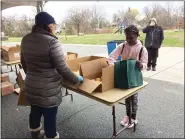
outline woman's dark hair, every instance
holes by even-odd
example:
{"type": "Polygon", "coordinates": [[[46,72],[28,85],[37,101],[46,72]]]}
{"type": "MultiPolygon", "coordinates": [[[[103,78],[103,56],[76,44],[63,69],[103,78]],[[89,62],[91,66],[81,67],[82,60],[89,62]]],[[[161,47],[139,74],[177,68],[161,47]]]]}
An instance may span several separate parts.
{"type": "Polygon", "coordinates": [[[51,33],[52,32],[50,28],[49,29],[48,25],[42,24],[44,25],[39,25],[35,24],[32,28],[32,32],[35,32],[36,31],[38,27],[43,29],[51,33]]]}
{"type": "Polygon", "coordinates": [[[128,32],[132,32],[136,33],[137,36],[141,36],[139,35],[139,31],[136,26],[132,25],[128,26],[124,31],[126,35],[128,32]]]}

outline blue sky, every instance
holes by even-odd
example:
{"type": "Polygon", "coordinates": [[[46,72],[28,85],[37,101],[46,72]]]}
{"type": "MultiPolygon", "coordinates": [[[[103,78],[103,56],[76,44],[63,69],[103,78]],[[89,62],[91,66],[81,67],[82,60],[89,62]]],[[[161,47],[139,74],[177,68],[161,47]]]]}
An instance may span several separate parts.
{"type": "MultiPolygon", "coordinates": [[[[91,8],[94,5],[98,5],[102,12],[104,12],[107,19],[110,21],[112,20],[113,13],[117,12],[119,10],[126,9],[129,7],[133,8],[138,9],[141,15],[143,14],[143,7],[154,4],[160,4],[164,6],[168,2],[166,1],[102,1],[98,2],[94,1],[51,1],[45,4],[44,11],[46,11],[52,15],[55,19],[57,23],[59,23],[63,20],[64,20],[67,14],[68,9],[74,6],[82,6],[87,8],[91,8]]],[[[19,7],[15,7],[3,10],[2,13],[3,16],[19,16],[26,15],[31,17],[32,16],[33,18],[34,13],[33,11],[34,7],[30,6],[17,6],[19,7]]],[[[178,6],[183,4],[183,1],[170,1],[172,2],[174,7],[178,6]]]]}

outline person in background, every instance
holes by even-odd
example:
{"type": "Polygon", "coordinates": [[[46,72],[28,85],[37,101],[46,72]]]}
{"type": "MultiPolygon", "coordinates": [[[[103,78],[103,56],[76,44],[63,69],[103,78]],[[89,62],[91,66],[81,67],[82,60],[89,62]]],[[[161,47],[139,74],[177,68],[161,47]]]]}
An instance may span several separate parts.
{"type": "Polygon", "coordinates": [[[164,39],[164,36],[162,27],[161,27],[157,25],[157,20],[155,18],[151,18],[153,19],[150,19],[149,25],[145,28],[143,29],[143,33],[146,33],[145,44],[146,49],[147,47],[148,55],[148,60],[147,69],[148,71],[151,70],[151,66],[153,71],[156,71],[156,66],[158,55],[159,48],[160,48],[162,43],[164,39]]]}
{"type": "MultiPolygon", "coordinates": [[[[146,49],[142,44],[140,40],[138,40],[139,32],[139,31],[136,26],[132,25],[130,25],[124,30],[126,37],[126,41],[123,43],[119,44],[117,48],[109,55],[108,60],[108,64],[110,65],[114,65],[114,64],[119,55],[120,56],[122,57],[122,60],[133,59],[137,60],[136,63],[137,68],[138,68],[141,70],[145,70],[147,67],[148,54],[146,49]],[[139,57],[139,56],[141,52],[141,57],[139,57]]],[[[136,125],[137,123],[136,114],[138,106],[138,95],[137,93],[133,95],[125,100],[126,106],[126,114],[127,114],[123,119],[120,124],[127,127],[128,125],[130,128],[134,126],[134,121],[136,125]],[[132,109],[131,118],[132,124],[129,126],[129,121],[130,109],[132,109]],[[132,102],[132,103],[131,107],[130,105],[130,98],[132,102]]]]}
{"type": "Polygon", "coordinates": [[[67,80],[74,84],[80,83],[84,80],[81,76],[77,76],[71,71],[66,63],[63,52],[62,47],[57,38],[54,34],[55,34],[55,21],[52,16],[45,12],[39,12],[35,17],[35,24],[32,29],[32,32],[23,37],[21,44],[21,62],[26,75],[25,83],[24,88],[25,94],[27,98],[31,105],[31,111],[29,117],[29,131],[31,131],[31,135],[32,139],[36,139],[44,137],[49,138],[59,138],[59,134],[56,131],[56,119],[58,107],[61,103],[62,99],[61,84],[61,80],[67,80]],[[44,130],[41,131],[42,125],[40,122],[42,115],[44,118],[44,130]]]}

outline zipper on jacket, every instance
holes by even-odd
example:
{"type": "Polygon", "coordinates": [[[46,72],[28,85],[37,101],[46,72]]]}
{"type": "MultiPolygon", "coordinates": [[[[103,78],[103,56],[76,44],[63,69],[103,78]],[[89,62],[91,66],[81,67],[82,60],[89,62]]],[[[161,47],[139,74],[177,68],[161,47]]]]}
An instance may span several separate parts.
{"type": "Polygon", "coordinates": [[[155,26],[154,29],[152,32],[152,38],[151,47],[153,43],[153,34],[155,31],[155,26]]]}
{"type": "Polygon", "coordinates": [[[153,32],[155,31],[152,31],[152,37],[151,46],[152,48],[153,40],[153,32]]]}

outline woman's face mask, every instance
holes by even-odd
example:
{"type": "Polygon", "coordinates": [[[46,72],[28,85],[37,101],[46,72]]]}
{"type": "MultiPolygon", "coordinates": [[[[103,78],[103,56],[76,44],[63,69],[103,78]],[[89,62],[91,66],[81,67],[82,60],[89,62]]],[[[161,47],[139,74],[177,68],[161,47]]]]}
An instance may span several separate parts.
{"type": "Polygon", "coordinates": [[[155,22],[153,20],[150,22],[150,26],[155,26],[155,22]]]}
{"type": "Polygon", "coordinates": [[[52,32],[51,33],[55,35],[56,31],[56,25],[54,24],[50,24],[48,27],[50,28],[52,32]]]}

